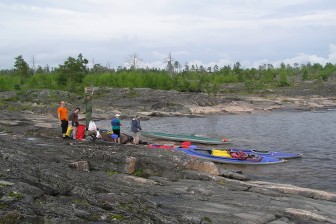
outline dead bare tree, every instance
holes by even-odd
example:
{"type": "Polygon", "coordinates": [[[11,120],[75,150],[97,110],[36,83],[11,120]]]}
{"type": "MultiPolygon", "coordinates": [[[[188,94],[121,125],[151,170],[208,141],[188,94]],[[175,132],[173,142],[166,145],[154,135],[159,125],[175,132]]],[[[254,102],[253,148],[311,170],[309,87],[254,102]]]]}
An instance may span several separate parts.
{"type": "Polygon", "coordinates": [[[174,63],[175,65],[174,61],[175,61],[172,57],[170,52],[168,56],[168,57],[164,59],[164,63],[168,64],[166,65],[166,69],[171,76],[174,74],[174,63]]]}
{"type": "Polygon", "coordinates": [[[134,69],[132,70],[138,69],[142,66],[143,60],[139,57],[138,56],[136,53],[134,53],[128,57],[127,63],[127,67],[129,67],[129,69],[134,69]]]}

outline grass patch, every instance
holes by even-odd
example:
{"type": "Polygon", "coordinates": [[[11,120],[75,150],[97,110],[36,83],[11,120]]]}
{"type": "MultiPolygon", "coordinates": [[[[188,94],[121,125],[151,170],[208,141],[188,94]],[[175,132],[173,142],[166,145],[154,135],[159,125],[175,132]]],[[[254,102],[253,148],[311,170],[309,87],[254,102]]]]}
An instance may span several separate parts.
{"type": "MultiPolygon", "coordinates": [[[[203,221],[207,223],[212,223],[211,219],[208,217],[203,217],[202,220],[203,221]]],[[[202,221],[202,223],[203,223],[203,222],[202,221]]]]}
{"type": "Polygon", "coordinates": [[[119,173],[116,171],[107,171],[107,175],[109,176],[113,176],[114,175],[119,173]]]}
{"type": "Polygon", "coordinates": [[[135,176],[142,177],[143,176],[143,172],[140,168],[139,170],[137,170],[132,174],[135,176]]]}
{"type": "Polygon", "coordinates": [[[219,184],[224,185],[226,184],[225,180],[222,180],[218,181],[219,184]]]}
{"type": "Polygon", "coordinates": [[[28,111],[32,111],[33,109],[33,107],[31,103],[26,103],[24,104],[9,104],[7,108],[7,110],[12,112],[19,111],[23,111],[27,110],[28,111]]]}
{"type": "Polygon", "coordinates": [[[90,203],[85,199],[81,199],[77,198],[79,199],[75,199],[73,202],[78,205],[89,206],[90,206],[90,203]]]}
{"type": "Polygon", "coordinates": [[[18,192],[12,191],[14,192],[9,192],[9,196],[13,198],[15,198],[19,200],[23,199],[24,197],[24,195],[18,192]]]}
{"type": "Polygon", "coordinates": [[[110,215],[108,218],[108,220],[113,221],[119,220],[123,220],[126,219],[123,215],[117,214],[112,214],[114,215],[110,215]]]}

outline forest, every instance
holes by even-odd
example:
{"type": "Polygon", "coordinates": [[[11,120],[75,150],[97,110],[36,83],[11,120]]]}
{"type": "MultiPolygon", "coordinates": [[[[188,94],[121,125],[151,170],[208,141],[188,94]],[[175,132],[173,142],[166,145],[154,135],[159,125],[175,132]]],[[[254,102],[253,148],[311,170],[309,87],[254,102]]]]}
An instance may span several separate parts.
{"type": "Polygon", "coordinates": [[[171,57],[165,62],[167,65],[165,69],[151,68],[140,68],[136,55],[132,56],[127,67],[120,66],[116,69],[112,69],[95,63],[90,69],[88,66],[88,61],[80,53],[77,58],[70,57],[62,64],[55,68],[45,67],[32,67],[23,59],[22,55],[15,58],[13,69],[4,69],[0,70],[0,90],[16,90],[39,89],[65,90],[75,92],[82,91],[83,87],[87,86],[104,87],[127,88],[147,88],[167,90],[174,90],[188,92],[224,93],[231,90],[224,88],[229,84],[239,84],[243,87],[239,91],[252,92],[272,88],[290,87],[306,81],[327,82],[332,76],[336,75],[336,65],[331,63],[323,65],[317,63],[313,64],[294,64],[293,66],[282,63],[279,67],[275,67],[271,64],[265,64],[256,68],[243,68],[238,61],[234,65],[207,67],[200,65],[190,65],[185,64],[183,68],[177,61],[169,60],[171,57]]]}

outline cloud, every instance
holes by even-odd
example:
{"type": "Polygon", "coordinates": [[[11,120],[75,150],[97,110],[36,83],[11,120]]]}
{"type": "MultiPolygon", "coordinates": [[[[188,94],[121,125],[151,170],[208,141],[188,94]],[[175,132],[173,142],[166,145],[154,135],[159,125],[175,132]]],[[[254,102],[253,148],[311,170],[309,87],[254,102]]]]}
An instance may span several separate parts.
{"type": "Polygon", "coordinates": [[[210,65],[241,61],[249,67],[265,61],[274,62],[297,60],[301,62],[308,60],[315,61],[335,61],[335,55],[327,56],[328,45],[335,46],[336,26],[336,1],[325,0],[323,5],[317,0],[210,0],[206,1],[200,0],[187,1],[173,0],[146,0],[142,1],[130,0],[81,0],[75,1],[29,0],[25,1],[13,0],[3,0],[0,4],[0,27],[2,35],[0,37],[0,69],[13,67],[15,57],[22,55],[26,58],[35,57],[38,63],[56,66],[63,63],[69,56],[76,57],[80,52],[85,57],[103,65],[109,63],[116,67],[123,64],[126,56],[135,53],[141,56],[148,65],[158,65],[170,52],[174,58],[182,63],[189,62],[196,62],[210,65]]]}

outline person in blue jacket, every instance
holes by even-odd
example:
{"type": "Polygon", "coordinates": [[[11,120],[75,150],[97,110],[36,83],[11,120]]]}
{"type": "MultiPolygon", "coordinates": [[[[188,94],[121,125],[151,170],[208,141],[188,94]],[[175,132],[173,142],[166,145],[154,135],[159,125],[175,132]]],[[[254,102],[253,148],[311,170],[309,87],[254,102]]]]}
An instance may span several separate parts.
{"type": "Polygon", "coordinates": [[[111,121],[111,123],[113,134],[117,135],[117,138],[115,142],[120,144],[120,129],[121,123],[119,117],[121,116],[118,114],[116,114],[114,118],[111,121]]]}

